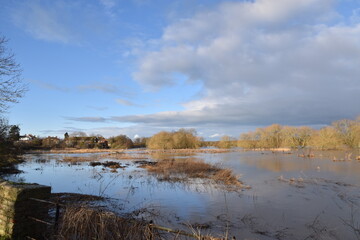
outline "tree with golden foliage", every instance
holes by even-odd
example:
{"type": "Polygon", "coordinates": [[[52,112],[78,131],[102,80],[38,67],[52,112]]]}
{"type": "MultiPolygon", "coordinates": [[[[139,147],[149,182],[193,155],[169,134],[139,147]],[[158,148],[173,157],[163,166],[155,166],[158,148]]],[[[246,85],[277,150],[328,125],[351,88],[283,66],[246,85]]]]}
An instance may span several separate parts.
{"type": "Polygon", "coordinates": [[[345,119],[333,122],[332,125],[336,130],[339,135],[339,137],[344,145],[347,147],[352,148],[359,147],[360,123],[359,117],[355,120],[353,120],[345,119]]]}
{"type": "Polygon", "coordinates": [[[281,147],[284,140],[284,135],[282,130],[282,126],[278,124],[274,124],[264,128],[260,128],[256,130],[257,134],[259,134],[260,137],[259,142],[259,147],[264,148],[277,148],[281,147]]]}
{"type": "Polygon", "coordinates": [[[308,146],[314,131],[312,128],[306,126],[296,127],[289,126],[285,126],[282,130],[284,138],[284,146],[294,148],[304,148],[308,146]]]}
{"type": "Polygon", "coordinates": [[[334,127],[330,126],[329,126],[322,128],[314,133],[311,139],[310,144],[312,146],[319,149],[324,150],[331,150],[338,149],[342,148],[343,145],[341,140],[337,131],[334,127]]]}
{"type": "Polygon", "coordinates": [[[219,142],[218,147],[220,148],[229,149],[235,146],[236,144],[236,139],[233,138],[226,135],[224,135],[219,142]]]}
{"type": "Polygon", "coordinates": [[[238,146],[246,149],[255,149],[259,147],[259,138],[260,138],[259,134],[256,133],[258,132],[250,132],[248,133],[243,133],[241,134],[237,144],[238,146]]]}

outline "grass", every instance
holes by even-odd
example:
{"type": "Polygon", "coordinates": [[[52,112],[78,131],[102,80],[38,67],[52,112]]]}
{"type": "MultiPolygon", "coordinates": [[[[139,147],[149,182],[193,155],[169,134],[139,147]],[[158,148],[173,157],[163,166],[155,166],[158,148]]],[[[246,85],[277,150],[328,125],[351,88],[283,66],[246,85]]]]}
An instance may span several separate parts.
{"type": "Polygon", "coordinates": [[[189,178],[211,179],[217,183],[220,183],[226,185],[240,186],[243,187],[243,183],[233,174],[232,170],[228,169],[224,169],[204,162],[204,161],[193,158],[188,158],[184,159],[166,159],[158,161],[156,164],[150,165],[146,165],[145,167],[149,172],[157,175],[159,179],[163,180],[176,181],[184,181],[189,178]]]}
{"type": "Polygon", "coordinates": [[[147,223],[117,216],[113,213],[102,210],[85,207],[67,207],[62,216],[60,224],[55,239],[60,240],[65,240],[70,239],[74,240],[93,239],[101,240],[134,239],[144,240],[149,239],[156,239],[153,238],[156,233],[147,226],[147,223]]]}
{"type": "Polygon", "coordinates": [[[86,206],[72,206],[70,207],[66,207],[65,211],[62,213],[59,225],[52,239],[57,240],[66,240],[70,239],[75,240],[91,239],[102,240],[116,240],[120,239],[124,240],[137,239],[141,240],[174,239],[187,239],[212,240],[229,239],[227,238],[217,238],[207,234],[201,234],[200,229],[190,225],[188,226],[191,232],[173,229],[153,224],[152,222],[136,219],[130,216],[122,217],[106,210],[93,208],[86,206]]]}

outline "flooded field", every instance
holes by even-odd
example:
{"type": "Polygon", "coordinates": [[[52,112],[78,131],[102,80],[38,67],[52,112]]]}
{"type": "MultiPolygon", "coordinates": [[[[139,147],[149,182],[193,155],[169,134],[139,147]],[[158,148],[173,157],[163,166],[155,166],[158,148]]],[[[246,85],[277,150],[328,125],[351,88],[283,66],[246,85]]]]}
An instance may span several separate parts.
{"type": "Polygon", "coordinates": [[[190,225],[195,229],[199,228],[204,233],[211,233],[216,236],[234,236],[238,239],[360,239],[360,161],[356,159],[360,152],[314,152],[310,154],[303,152],[288,153],[264,151],[243,151],[215,152],[209,151],[170,153],[148,152],[144,150],[116,153],[26,154],[24,163],[18,166],[22,173],[8,176],[8,180],[43,184],[51,186],[53,193],[66,192],[96,195],[111,198],[108,202],[110,209],[121,212],[138,211],[139,215],[153,219],[155,223],[172,228],[189,230],[190,225]],[[212,164],[220,168],[231,169],[242,183],[242,187],[229,188],[218,182],[205,178],[175,179],[162,176],[149,171],[143,167],[163,159],[188,159],[212,164]]]}

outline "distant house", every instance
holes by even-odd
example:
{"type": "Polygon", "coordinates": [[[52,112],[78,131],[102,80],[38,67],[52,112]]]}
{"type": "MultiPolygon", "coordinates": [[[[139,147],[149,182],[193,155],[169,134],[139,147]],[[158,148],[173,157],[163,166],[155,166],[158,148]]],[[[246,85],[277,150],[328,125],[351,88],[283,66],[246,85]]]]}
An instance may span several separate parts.
{"type": "Polygon", "coordinates": [[[36,137],[30,134],[27,134],[23,136],[20,136],[19,141],[30,141],[36,138],[36,137]]]}

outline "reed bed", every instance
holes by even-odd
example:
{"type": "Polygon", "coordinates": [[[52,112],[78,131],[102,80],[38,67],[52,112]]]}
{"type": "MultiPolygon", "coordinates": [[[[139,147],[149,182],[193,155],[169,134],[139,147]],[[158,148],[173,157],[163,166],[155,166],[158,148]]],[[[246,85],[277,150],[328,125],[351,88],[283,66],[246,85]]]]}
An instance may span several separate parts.
{"type": "Polygon", "coordinates": [[[82,240],[86,239],[107,240],[130,240],[134,239],[141,240],[153,240],[172,239],[176,240],[185,239],[212,240],[229,239],[231,238],[220,238],[214,237],[208,234],[201,234],[200,230],[190,225],[189,228],[190,232],[168,228],[154,224],[150,222],[129,217],[121,217],[111,212],[100,209],[91,208],[86,206],[74,206],[70,207],[67,207],[63,213],[57,230],[52,239],[57,240],[82,240]]]}
{"type": "Polygon", "coordinates": [[[176,181],[185,181],[189,178],[209,179],[214,181],[225,185],[244,186],[242,182],[238,180],[237,176],[233,174],[232,170],[228,169],[224,169],[204,162],[203,160],[199,160],[194,158],[187,158],[185,159],[166,159],[159,161],[155,164],[151,165],[146,165],[145,167],[149,172],[157,175],[159,179],[163,180],[176,181]]]}
{"type": "Polygon", "coordinates": [[[67,207],[62,215],[61,221],[56,236],[55,240],[66,240],[70,239],[75,240],[93,239],[102,240],[115,240],[122,239],[126,240],[137,239],[141,240],[156,239],[157,233],[153,230],[149,228],[147,223],[131,219],[119,217],[113,213],[107,211],[85,207],[67,207]]]}

